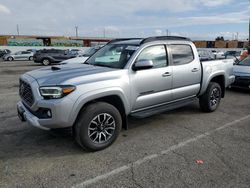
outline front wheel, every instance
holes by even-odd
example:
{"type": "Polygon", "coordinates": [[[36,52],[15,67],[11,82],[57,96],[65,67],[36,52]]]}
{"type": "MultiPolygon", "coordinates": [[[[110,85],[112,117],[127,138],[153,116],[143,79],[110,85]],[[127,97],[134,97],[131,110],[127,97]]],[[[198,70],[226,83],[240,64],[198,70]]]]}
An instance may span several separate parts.
{"type": "Polygon", "coordinates": [[[32,61],[33,61],[33,56],[29,57],[29,60],[32,61]]]}
{"type": "Polygon", "coordinates": [[[211,112],[215,111],[218,107],[220,103],[221,97],[221,92],[222,94],[221,87],[218,83],[212,82],[210,82],[206,91],[200,98],[199,101],[201,110],[205,112],[211,112]]]}
{"type": "Polygon", "coordinates": [[[7,60],[9,61],[13,61],[15,59],[12,57],[8,57],[7,60]]]}
{"type": "Polygon", "coordinates": [[[119,112],[113,105],[103,102],[96,102],[98,103],[91,104],[86,107],[81,111],[77,120],[74,126],[74,133],[76,142],[80,145],[83,149],[91,151],[96,151],[104,149],[112,144],[117,138],[120,132],[122,125],[122,121],[121,116],[119,112]]]}

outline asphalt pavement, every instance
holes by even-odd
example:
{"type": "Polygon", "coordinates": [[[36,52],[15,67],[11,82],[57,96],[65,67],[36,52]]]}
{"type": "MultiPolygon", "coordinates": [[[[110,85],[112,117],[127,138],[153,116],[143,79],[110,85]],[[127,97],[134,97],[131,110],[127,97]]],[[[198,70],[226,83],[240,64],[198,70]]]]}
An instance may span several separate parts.
{"type": "Polygon", "coordinates": [[[200,111],[197,102],[179,109],[143,119],[129,118],[129,130],[123,130],[118,139],[113,145],[102,151],[92,153],[86,152],[76,145],[69,130],[45,131],[32,127],[25,123],[20,122],[16,114],[16,103],[19,99],[18,92],[18,77],[25,72],[43,67],[32,62],[20,62],[0,62],[0,187],[52,187],[101,187],[140,187],[193,187],[221,187],[250,187],[250,92],[239,90],[227,90],[226,95],[217,111],[213,113],[204,113],[200,111]]]}

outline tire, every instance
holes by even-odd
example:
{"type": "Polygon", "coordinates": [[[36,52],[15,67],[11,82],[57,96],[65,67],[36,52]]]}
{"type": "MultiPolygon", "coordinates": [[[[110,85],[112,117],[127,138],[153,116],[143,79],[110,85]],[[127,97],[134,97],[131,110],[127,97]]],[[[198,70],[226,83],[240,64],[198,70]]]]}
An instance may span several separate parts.
{"type": "Polygon", "coordinates": [[[12,57],[8,57],[7,60],[9,61],[13,61],[15,59],[12,57]]]}
{"type": "Polygon", "coordinates": [[[221,87],[218,83],[212,82],[210,82],[206,91],[200,98],[199,101],[201,110],[205,112],[211,112],[215,111],[218,107],[220,103],[221,99],[221,93],[222,95],[221,87]]]}
{"type": "Polygon", "coordinates": [[[113,105],[103,102],[98,102],[89,105],[82,110],[79,115],[74,126],[74,130],[73,130],[76,142],[85,150],[90,151],[98,151],[106,148],[112,144],[117,138],[119,134],[122,127],[122,121],[121,116],[119,112],[113,105]]]}
{"type": "Polygon", "coordinates": [[[45,66],[47,66],[51,64],[50,60],[46,58],[47,59],[43,59],[42,62],[42,64],[45,66]]]}
{"type": "Polygon", "coordinates": [[[33,56],[31,56],[30,58],[29,56],[29,61],[33,61],[33,56]]]}

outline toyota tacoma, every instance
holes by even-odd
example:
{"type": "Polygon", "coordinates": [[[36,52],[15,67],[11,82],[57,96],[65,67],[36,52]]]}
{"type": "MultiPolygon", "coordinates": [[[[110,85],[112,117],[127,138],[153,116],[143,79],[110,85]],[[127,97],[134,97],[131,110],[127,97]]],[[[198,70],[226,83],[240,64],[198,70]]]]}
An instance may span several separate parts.
{"type": "Polygon", "coordinates": [[[77,143],[86,150],[95,151],[103,149],[111,145],[117,138],[121,129],[128,128],[127,118],[130,116],[142,118],[183,106],[193,102],[198,99],[200,105],[200,109],[205,112],[212,112],[216,110],[225,94],[226,87],[233,83],[235,78],[233,74],[233,60],[218,60],[201,62],[196,48],[189,38],[168,36],[154,37],[142,39],[137,38],[117,39],[110,42],[94,54],[83,64],[52,66],[28,72],[20,77],[20,83],[19,92],[21,101],[17,103],[18,114],[21,120],[26,121],[33,126],[46,130],[72,127],[74,136],[77,143]]]}

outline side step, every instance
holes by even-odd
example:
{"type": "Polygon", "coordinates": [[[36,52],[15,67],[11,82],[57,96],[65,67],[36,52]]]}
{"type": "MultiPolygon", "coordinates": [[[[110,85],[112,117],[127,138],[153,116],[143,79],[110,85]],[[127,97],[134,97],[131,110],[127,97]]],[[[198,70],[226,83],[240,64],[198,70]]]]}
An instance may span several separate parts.
{"type": "Polygon", "coordinates": [[[130,114],[130,116],[137,118],[143,118],[148,117],[153,115],[162,113],[168,111],[174,110],[174,109],[182,107],[194,102],[197,100],[197,97],[193,97],[195,98],[191,98],[175,102],[164,105],[159,106],[154,108],[152,108],[145,110],[137,112],[130,114]]]}

